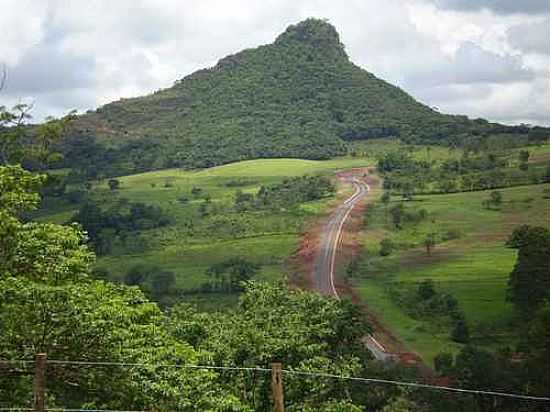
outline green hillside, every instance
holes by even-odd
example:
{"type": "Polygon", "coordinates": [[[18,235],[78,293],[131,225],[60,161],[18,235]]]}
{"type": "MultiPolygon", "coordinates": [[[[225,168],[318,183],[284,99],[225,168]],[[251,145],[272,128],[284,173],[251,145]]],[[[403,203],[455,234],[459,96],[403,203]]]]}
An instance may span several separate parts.
{"type": "MultiPolygon", "coordinates": [[[[512,232],[522,224],[550,228],[549,183],[542,183],[488,190],[468,191],[445,194],[415,194],[409,201],[394,191],[384,204],[381,187],[372,194],[377,201],[365,217],[366,227],[363,237],[364,248],[352,280],[360,294],[371,310],[412,350],[418,352],[429,364],[440,352],[457,352],[464,346],[451,338],[456,319],[451,312],[459,313],[469,326],[469,344],[491,349],[517,345],[521,321],[512,303],[506,300],[508,280],[516,262],[517,251],[507,246],[506,241],[512,232]],[[427,280],[435,290],[434,297],[424,300],[421,295],[427,280]],[[500,194],[499,204],[491,207],[487,202],[495,192],[500,194]],[[395,211],[401,209],[402,222],[396,228],[395,211]],[[426,244],[428,237],[435,241],[428,250],[426,244]],[[452,302],[452,311],[446,304],[452,302]]],[[[548,145],[529,149],[534,152],[528,168],[547,167],[548,145]]],[[[450,152],[436,154],[438,159],[451,159],[460,153],[450,152]]],[[[420,150],[414,154],[420,159],[427,154],[420,150]]]]}
{"type": "MultiPolygon", "coordinates": [[[[87,174],[126,174],[134,172],[172,167],[203,168],[246,159],[287,157],[313,159],[326,159],[349,151],[348,141],[397,136],[405,140],[440,141],[513,129],[479,120],[471,121],[464,116],[443,115],[416,101],[407,93],[353,64],[349,59],[334,27],[322,20],[309,19],[290,27],[271,44],[243,51],[223,58],[214,67],[198,71],[175,82],[174,86],[143,97],[119,100],[79,117],[65,146],[66,166],[83,168],[87,174]]],[[[527,133],[524,128],[515,131],[527,133]]]]}

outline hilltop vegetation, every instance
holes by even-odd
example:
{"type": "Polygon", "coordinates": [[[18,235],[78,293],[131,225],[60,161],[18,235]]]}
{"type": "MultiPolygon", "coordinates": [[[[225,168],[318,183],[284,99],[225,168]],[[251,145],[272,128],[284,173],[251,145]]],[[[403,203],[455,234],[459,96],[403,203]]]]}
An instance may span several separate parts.
{"type": "Polygon", "coordinates": [[[216,66],[196,72],[179,80],[171,87],[143,97],[120,100],[78,117],[62,147],[66,161],[57,164],[75,168],[74,172],[92,178],[113,175],[124,175],[142,171],[176,167],[191,168],[205,168],[246,159],[291,157],[310,159],[325,159],[345,154],[352,149],[350,143],[373,138],[394,137],[410,142],[431,142],[455,145],[501,133],[532,139],[548,135],[548,130],[524,127],[508,127],[481,120],[472,121],[463,116],[443,115],[416,101],[404,91],[380,79],[350,62],[334,27],[322,20],[309,19],[290,27],[271,44],[239,52],[221,59],[216,66]]]}

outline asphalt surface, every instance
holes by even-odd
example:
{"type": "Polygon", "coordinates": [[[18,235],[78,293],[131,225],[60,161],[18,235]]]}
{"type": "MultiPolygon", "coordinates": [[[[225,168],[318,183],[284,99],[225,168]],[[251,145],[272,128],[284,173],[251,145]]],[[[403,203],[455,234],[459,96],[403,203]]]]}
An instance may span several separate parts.
{"type": "MultiPolygon", "coordinates": [[[[336,209],[330,216],[322,231],[320,245],[315,261],[314,268],[314,286],[315,290],[328,296],[332,296],[339,299],[339,295],[335,286],[335,264],[342,236],[342,230],[353,208],[368,194],[369,188],[368,184],[356,177],[350,177],[345,179],[354,186],[355,192],[339,206],[336,209]]],[[[390,354],[386,352],[384,348],[373,336],[370,335],[365,338],[365,344],[376,359],[385,361],[391,358],[390,354]]]]}

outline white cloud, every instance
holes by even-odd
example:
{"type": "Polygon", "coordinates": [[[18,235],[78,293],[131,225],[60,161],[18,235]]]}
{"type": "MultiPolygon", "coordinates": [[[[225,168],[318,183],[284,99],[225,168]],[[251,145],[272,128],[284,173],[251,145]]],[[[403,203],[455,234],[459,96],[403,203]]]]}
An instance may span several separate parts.
{"type": "Polygon", "coordinates": [[[141,95],[172,84],[176,80],[198,69],[212,65],[225,55],[270,42],[289,25],[308,17],[328,18],[336,27],[352,61],[380,77],[397,84],[429,104],[439,106],[445,111],[510,121],[521,116],[543,118],[550,96],[550,89],[547,85],[549,65],[544,54],[546,26],[532,26],[545,17],[537,14],[545,10],[534,0],[525,4],[524,14],[514,14],[514,1],[485,1],[485,8],[477,6],[475,1],[427,0],[349,0],[342,4],[329,0],[268,0],[261,2],[249,0],[131,0],[80,2],[62,0],[26,1],[3,0],[7,3],[0,17],[0,60],[8,64],[14,80],[0,98],[13,101],[18,97],[34,97],[42,113],[61,114],[75,107],[84,110],[119,98],[141,95]]]}

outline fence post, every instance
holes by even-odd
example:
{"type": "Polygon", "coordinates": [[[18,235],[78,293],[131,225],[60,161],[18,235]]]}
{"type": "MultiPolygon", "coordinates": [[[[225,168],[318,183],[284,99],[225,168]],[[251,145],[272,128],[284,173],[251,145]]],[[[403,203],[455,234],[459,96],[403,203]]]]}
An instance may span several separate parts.
{"type": "Polygon", "coordinates": [[[284,412],[284,397],[283,386],[282,367],[282,363],[272,363],[272,394],[274,406],[274,412],[284,412]]]}
{"type": "Polygon", "coordinates": [[[45,399],[46,377],[45,375],[47,362],[47,353],[37,353],[36,356],[35,370],[34,383],[34,404],[36,412],[45,412],[45,399]]]}

